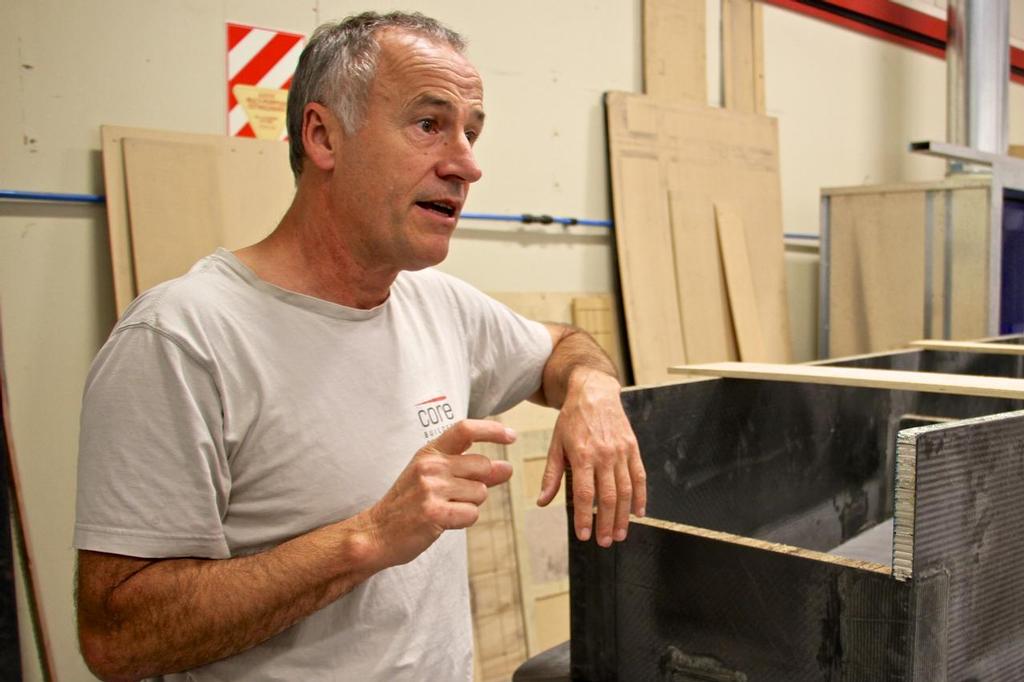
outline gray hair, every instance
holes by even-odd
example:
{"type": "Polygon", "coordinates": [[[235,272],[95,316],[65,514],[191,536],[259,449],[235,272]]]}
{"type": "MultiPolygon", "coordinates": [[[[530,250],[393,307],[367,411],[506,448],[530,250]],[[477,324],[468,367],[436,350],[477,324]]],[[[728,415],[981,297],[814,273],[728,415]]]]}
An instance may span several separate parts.
{"type": "Polygon", "coordinates": [[[376,70],[379,53],[378,32],[388,28],[400,29],[449,46],[461,54],[467,44],[462,36],[435,20],[418,13],[391,12],[383,15],[373,12],[365,12],[334,23],[323,24],[313,32],[299,59],[287,100],[287,128],[290,141],[290,164],[296,179],[301,175],[305,153],[302,138],[303,113],[307,104],[314,102],[327,106],[340,120],[347,133],[355,133],[361,125],[366,112],[368,95],[376,70]]]}

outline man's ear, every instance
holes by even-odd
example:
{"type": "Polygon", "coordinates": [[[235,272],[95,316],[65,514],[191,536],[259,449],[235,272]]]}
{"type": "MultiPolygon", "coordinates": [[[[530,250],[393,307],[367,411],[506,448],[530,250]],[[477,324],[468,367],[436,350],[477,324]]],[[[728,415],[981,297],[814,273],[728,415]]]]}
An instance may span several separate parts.
{"type": "Polygon", "coordinates": [[[340,123],[328,108],[318,103],[308,103],[303,112],[302,139],[306,160],[321,170],[328,171],[334,168],[336,147],[340,142],[340,123]]]}

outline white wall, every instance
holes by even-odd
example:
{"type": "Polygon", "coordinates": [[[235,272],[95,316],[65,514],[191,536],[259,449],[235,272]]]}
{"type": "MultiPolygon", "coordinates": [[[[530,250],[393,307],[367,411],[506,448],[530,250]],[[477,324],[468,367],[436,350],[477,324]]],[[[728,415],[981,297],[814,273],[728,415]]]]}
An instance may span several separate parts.
{"type": "MultiPolygon", "coordinates": [[[[102,193],[98,125],[105,123],[212,133],[224,132],[224,22],[235,21],[308,34],[319,22],[362,9],[416,8],[448,22],[471,38],[470,54],[484,76],[488,124],[478,148],[485,178],[470,194],[469,212],[526,212],[603,219],[610,215],[601,95],[609,89],[638,90],[641,84],[639,1],[576,0],[467,3],[457,0],[388,3],[317,0],[302,3],[236,0],[3,0],[0,13],[0,188],[102,193]]],[[[114,320],[104,214],[99,207],[0,203],[0,308],[15,438],[45,608],[60,680],[90,679],[77,654],[71,605],[73,496],[79,397],[89,362],[114,320]]],[[[818,186],[939,177],[942,163],[903,152],[910,139],[943,139],[944,65],[940,60],[766,5],[764,13],[768,109],[780,119],[785,225],[787,231],[816,232],[818,186]]],[[[445,268],[489,290],[609,290],[614,284],[614,268],[608,233],[600,228],[495,231],[492,224],[468,223],[456,240],[445,268]]],[[[1024,87],[1011,86],[1011,140],[1024,144],[1024,87]]],[[[805,253],[795,301],[813,301],[805,253]]],[[[793,317],[812,328],[810,302],[793,317]]],[[[716,10],[710,13],[708,44],[717,41],[716,10]]],[[[709,72],[717,73],[717,50],[711,50],[709,72]]],[[[718,85],[712,80],[709,100],[717,101],[718,85]]],[[[40,679],[31,664],[25,679],[40,679]]]]}

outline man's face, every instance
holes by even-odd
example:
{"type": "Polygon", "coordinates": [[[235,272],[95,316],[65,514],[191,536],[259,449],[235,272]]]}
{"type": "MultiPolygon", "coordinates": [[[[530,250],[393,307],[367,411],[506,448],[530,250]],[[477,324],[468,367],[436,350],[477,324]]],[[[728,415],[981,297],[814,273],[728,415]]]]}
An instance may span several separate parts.
{"type": "Polygon", "coordinates": [[[345,134],[335,154],[335,169],[331,193],[334,216],[344,226],[355,256],[374,269],[414,270],[440,263],[447,255],[449,242],[467,195],[469,184],[482,177],[471,148],[483,125],[482,82],[478,73],[465,58],[450,48],[402,31],[386,30],[378,35],[380,47],[376,74],[370,88],[365,119],[356,134],[345,134]]]}

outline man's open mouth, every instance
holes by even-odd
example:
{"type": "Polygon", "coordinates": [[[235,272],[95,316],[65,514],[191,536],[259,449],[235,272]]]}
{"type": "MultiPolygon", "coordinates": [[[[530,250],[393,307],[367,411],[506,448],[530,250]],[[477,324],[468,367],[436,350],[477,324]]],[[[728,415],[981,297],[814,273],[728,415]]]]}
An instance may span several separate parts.
{"type": "Polygon", "coordinates": [[[447,217],[453,217],[455,213],[455,208],[449,205],[443,203],[427,201],[420,201],[416,203],[419,207],[439,213],[447,217]]]}

